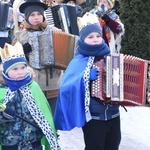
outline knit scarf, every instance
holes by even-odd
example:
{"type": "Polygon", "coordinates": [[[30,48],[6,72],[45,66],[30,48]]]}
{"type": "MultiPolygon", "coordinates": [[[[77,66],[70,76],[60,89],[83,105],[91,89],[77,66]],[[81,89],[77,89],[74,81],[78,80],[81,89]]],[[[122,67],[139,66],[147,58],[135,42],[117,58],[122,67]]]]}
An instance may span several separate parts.
{"type": "Polygon", "coordinates": [[[7,76],[3,71],[2,73],[3,77],[7,85],[11,91],[15,91],[22,87],[23,86],[29,83],[30,81],[31,83],[31,74],[29,71],[24,78],[20,79],[12,79],[7,76]]]}
{"type": "Polygon", "coordinates": [[[78,40],[78,47],[79,45],[78,50],[78,52],[87,56],[103,56],[108,55],[110,54],[110,50],[106,43],[105,44],[104,39],[101,44],[91,45],[87,44],[84,42],[80,40],[78,40]]]}

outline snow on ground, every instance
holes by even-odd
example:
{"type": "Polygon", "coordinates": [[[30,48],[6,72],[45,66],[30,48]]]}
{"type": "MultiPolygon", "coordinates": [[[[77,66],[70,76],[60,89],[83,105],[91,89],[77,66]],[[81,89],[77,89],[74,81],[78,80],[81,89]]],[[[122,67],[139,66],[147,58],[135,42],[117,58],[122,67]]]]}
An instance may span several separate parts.
{"type": "MultiPolygon", "coordinates": [[[[137,106],[135,107],[126,107],[127,109],[127,113],[121,106],[120,111],[121,121],[121,125],[122,137],[120,146],[119,150],[150,150],[150,107],[137,106]]],[[[76,128],[70,131],[59,131],[60,136],[59,143],[62,149],[63,150],[84,150],[84,145],[83,136],[81,128],[76,128]]]]}

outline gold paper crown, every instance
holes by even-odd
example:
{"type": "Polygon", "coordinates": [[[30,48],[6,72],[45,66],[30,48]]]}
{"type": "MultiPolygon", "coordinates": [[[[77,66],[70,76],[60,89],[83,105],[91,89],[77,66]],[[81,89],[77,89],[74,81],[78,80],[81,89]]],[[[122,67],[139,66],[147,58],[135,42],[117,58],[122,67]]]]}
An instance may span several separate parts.
{"type": "Polygon", "coordinates": [[[83,17],[79,17],[77,18],[77,22],[79,30],[80,30],[84,27],[90,24],[94,24],[99,22],[98,18],[96,14],[93,14],[89,12],[85,13],[83,17]]]}
{"type": "Polygon", "coordinates": [[[18,56],[22,55],[20,56],[24,55],[24,53],[22,45],[17,41],[14,46],[11,45],[7,43],[5,43],[4,48],[5,49],[0,48],[0,53],[2,61],[3,62],[8,59],[12,57],[13,56],[18,56]]]}

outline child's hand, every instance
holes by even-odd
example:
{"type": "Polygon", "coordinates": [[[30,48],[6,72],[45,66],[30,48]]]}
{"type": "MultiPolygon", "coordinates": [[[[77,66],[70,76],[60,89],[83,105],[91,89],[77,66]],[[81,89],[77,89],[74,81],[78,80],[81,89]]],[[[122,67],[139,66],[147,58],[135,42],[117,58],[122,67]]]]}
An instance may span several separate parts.
{"type": "Polygon", "coordinates": [[[101,18],[103,15],[104,14],[100,11],[97,11],[96,13],[99,18],[101,18]]]}
{"type": "Polygon", "coordinates": [[[2,113],[3,117],[6,119],[13,119],[14,118],[16,114],[14,110],[10,107],[6,107],[6,108],[2,113]]]}
{"type": "Polygon", "coordinates": [[[0,111],[4,111],[6,109],[6,105],[4,104],[0,104],[0,111]]]}
{"type": "Polygon", "coordinates": [[[107,24],[108,24],[110,20],[110,17],[106,14],[105,14],[101,17],[106,23],[107,24]]]}
{"type": "Polygon", "coordinates": [[[99,70],[98,72],[97,68],[92,68],[90,71],[90,80],[92,80],[92,81],[97,79],[97,78],[99,74],[99,70]]]}

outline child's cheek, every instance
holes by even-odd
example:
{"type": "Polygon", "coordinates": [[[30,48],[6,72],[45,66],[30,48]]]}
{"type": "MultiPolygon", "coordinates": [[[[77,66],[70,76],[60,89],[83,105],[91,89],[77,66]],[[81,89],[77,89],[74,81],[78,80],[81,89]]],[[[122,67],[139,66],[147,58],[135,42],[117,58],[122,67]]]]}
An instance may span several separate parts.
{"type": "Polygon", "coordinates": [[[101,44],[103,39],[102,38],[101,36],[100,38],[100,44],[101,44]]]}

